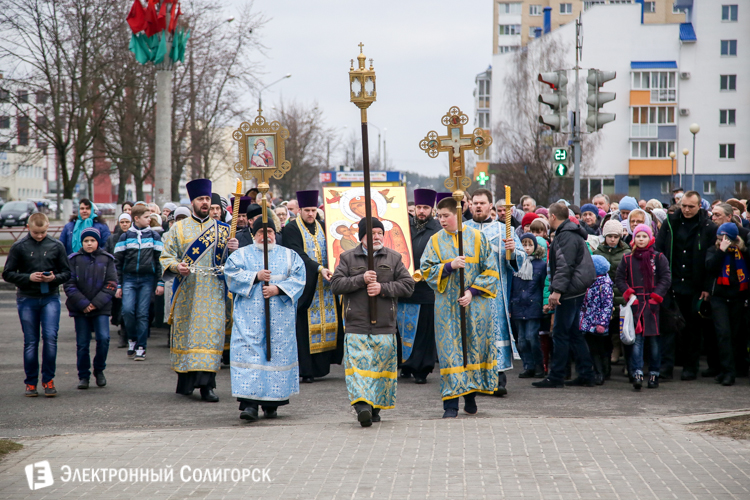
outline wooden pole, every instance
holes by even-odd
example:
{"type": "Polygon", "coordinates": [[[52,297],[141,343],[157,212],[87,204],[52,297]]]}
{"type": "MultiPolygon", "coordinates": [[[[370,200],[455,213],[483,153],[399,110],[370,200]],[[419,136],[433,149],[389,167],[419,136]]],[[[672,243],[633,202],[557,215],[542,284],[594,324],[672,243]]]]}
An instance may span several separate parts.
{"type": "MultiPolygon", "coordinates": [[[[505,195],[506,211],[505,215],[506,235],[506,240],[511,239],[511,210],[513,206],[511,202],[511,189],[509,185],[505,185],[505,195]]],[[[506,260],[509,261],[511,260],[511,251],[506,249],[506,260]]]]}
{"type": "MultiPolygon", "coordinates": [[[[364,180],[365,202],[366,234],[367,258],[369,272],[374,270],[372,227],[371,191],[370,184],[369,153],[368,133],[366,109],[362,109],[362,142],[363,160],[364,180]]],[[[377,306],[376,297],[369,297],[369,306],[370,324],[377,324],[377,306]]]]}
{"type": "MultiPolygon", "coordinates": [[[[264,265],[264,269],[269,270],[269,265],[267,233],[268,223],[268,211],[266,194],[270,187],[263,178],[258,187],[262,197],[262,225],[263,243],[264,265]]],[[[270,298],[264,298],[265,316],[266,346],[266,360],[270,361],[272,356],[271,349],[271,332],[270,309],[270,298]]],[[[269,282],[265,281],[263,286],[269,286],[269,282]]]]}
{"type": "MultiPolygon", "coordinates": [[[[457,228],[458,252],[459,256],[464,256],[462,230],[463,218],[462,201],[464,196],[464,192],[460,190],[453,191],[453,197],[457,204],[457,228]]],[[[460,320],[462,345],[463,365],[466,369],[468,354],[468,345],[466,319],[466,308],[460,305],[460,320]]],[[[465,293],[465,277],[464,268],[459,268],[459,283],[460,289],[459,298],[463,297],[465,293]]],[[[455,184],[458,185],[458,177],[455,184]]]]}

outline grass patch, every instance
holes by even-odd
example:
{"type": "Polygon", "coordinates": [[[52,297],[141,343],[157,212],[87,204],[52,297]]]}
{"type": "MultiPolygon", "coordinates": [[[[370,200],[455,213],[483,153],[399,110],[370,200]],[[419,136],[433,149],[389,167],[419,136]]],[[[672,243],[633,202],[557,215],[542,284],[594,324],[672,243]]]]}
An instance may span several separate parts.
{"type": "Polygon", "coordinates": [[[22,449],[23,445],[6,439],[0,439],[0,459],[4,458],[4,456],[11,453],[22,449]]]}
{"type": "Polygon", "coordinates": [[[700,431],[719,436],[728,437],[739,440],[750,440],[750,414],[715,420],[694,425],[694,430],[700,431]]]}

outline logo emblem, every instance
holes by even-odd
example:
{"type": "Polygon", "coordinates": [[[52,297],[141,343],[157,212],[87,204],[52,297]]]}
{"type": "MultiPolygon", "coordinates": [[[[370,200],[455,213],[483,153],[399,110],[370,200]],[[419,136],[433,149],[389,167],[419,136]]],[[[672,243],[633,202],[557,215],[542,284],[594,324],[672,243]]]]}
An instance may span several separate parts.
{"type": "Polygon", "coordinates": [[[30,490],[36,490],[51,486],[54,484],[54,480],[49,462],[47,461],[43,461],[25,466],[25,471],[30,490]]]}

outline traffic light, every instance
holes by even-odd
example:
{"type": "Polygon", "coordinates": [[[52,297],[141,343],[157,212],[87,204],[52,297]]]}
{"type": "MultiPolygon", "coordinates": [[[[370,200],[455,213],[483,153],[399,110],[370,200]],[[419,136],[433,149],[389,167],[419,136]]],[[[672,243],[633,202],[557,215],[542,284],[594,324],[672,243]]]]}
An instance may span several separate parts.
{"type": "Polygon", "coordinates": [[[566,74],[566,70],[558,70],[554,72],[542,73],[538,74],[538,80],[550,86],[553,90],[553,94],[539,94],[538,101],[547,105],[553,110],[553,114],[539,116],[539,122],[549,126],[555,132],[561,132],[568,126],[567,109],[568,102],[567,93],[567,86],[568,80],[566,74]]]}
{"type": "Polygon", "coordinates": [[[553,167],[554,175],[559,177],[563,177],[567,174],[569,169],[568,164],[569,154],[567,149],[563,148],[556,148],[553,153],[553,167]]]}
{"type": "Polygon", "coordinates": [[[588,132],[595,132],[602,128],[604,124],[614,121],[616,115],[613,113],[604,113],[600,112],[600,108],[606,103],[615,100],[616,96],[615,92],[601,92],[600,88],[604,83],[614,79],[616,76],[616,71],[602,71],[594,69],[589,69],[587,78],[588,88],[588,95],[587,99],[588,109],[588,115],[586,121],[588,132]]]}

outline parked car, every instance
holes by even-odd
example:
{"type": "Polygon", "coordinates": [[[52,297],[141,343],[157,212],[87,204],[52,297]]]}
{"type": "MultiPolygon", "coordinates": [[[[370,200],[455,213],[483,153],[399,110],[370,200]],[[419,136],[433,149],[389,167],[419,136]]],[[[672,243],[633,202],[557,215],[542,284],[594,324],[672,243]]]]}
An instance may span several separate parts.
{"type": "Polygon", "coordinates": [[[96,203],[97,213],[102,216],[109,215],[114,215],[116,210],[116,205],[109,203],[96,203]]]}
{"type": "Polygon", "coordinates": [[[0,227],[7,226],[7,227],[20,226],[25,226],[27,223],[28,217],[33,213],[39,212],[34,201],[12,201],[6,203],[0,210],[0,227]]]}

